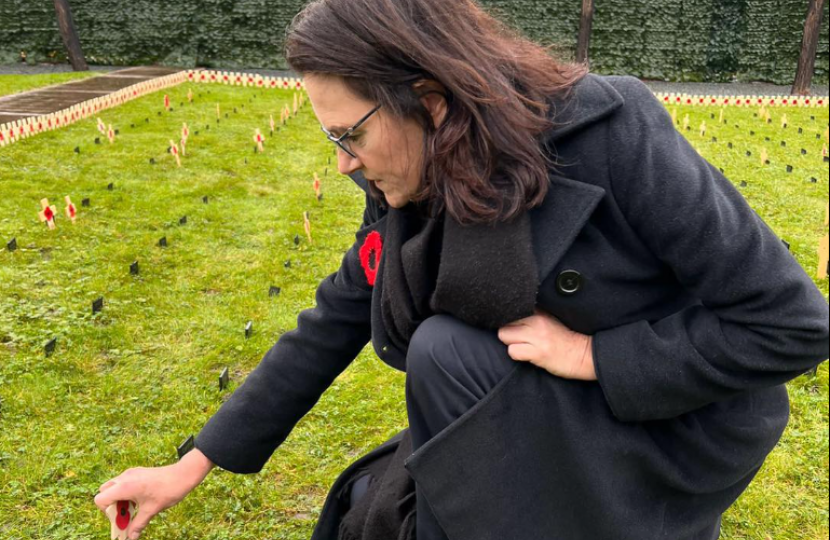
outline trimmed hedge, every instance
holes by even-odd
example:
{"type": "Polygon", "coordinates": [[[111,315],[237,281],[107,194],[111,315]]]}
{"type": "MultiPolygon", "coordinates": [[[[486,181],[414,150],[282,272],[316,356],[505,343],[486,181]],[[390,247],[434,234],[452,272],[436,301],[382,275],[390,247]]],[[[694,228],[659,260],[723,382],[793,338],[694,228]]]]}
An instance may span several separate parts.
{"type": "MultiPolygon", "coordinates": [[[[628,74],[646,78],[679,81],[708,81],[757,80],[789,85],[794,78],[809,0],[597,0],[591,51],[593,71],[608,74],[628,74]]],[[[154,0],[70,0],[86,57],[90,63],[124,65],[159,63],[185,67],[262,68],[285,68],[281,54],[284,32],[294,15],[301,10],[308,0],[154,0]]],[[[23,50],[29,62],[66,60],[52,0],[2,0],[0,10],[0,64],[17,62],[23,50]]],[[[578,34],[582,0],[480,0],[485,6],[538,42],[558,46],[565,57],[572,57],[578,34]]],[[[829,3],[825,8],[814,83],[828,84],[830,46],[828,37],[829,3]]]]}

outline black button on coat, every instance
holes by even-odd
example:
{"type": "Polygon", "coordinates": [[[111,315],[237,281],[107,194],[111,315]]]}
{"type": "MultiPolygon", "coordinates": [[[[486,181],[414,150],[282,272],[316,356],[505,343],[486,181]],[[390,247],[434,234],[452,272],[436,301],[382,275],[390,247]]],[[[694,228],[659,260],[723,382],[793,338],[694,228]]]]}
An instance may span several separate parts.
{"type": "MultiPolygon", "coordinates": [[[[539,273],[538,305],[575,331],[594,336],[594,354],[599,382],[566,381],[523,362],[470,411],[409,457],[405,467],[423,490],[450,540],[711,540],[717,537],[720,517],[747,486],[781,436],[789,417],[785,384],[829,357],[828,303],[811,279],[725,176],[703,159],[675,128],[667,111],[644,84],[634,78],[587,76],[568,101],[556,104],[558,127],[546,133],[543,142],[561,165],[550,173],[551,189],[543,205],[531,211],[534,251],[539,273]]],[[[385,236],[385,214],[368,197],[364,223],[338,271],[324,280],[318,288],[315,308],[300,312],[297,329],[284,335],[242,385],[205,426],[195,443],[218,466],[237,473],[256,473],[339,374],[345,370],[370,339],[382,360],[400,371],[407,365],[386,339],[379,310],[383,256],[378,267],[365,259],[385,236]]]]}

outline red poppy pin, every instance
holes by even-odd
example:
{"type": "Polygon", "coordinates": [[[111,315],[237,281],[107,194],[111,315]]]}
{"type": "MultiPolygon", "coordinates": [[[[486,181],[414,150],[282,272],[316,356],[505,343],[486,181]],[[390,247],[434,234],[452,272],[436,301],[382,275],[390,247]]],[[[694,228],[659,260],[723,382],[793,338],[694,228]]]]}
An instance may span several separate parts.
{"type": "Polygon", "coordinates": [[[377,231],[372,231],[367,237],[359,252],[360,260],[370,286],[374,286],[376,281],[378,269],[382,254],[383,244],[383,240],[381,236],[377,231]],[[374,255],[374,263],[372,266],[372,255],[374,255]]]}

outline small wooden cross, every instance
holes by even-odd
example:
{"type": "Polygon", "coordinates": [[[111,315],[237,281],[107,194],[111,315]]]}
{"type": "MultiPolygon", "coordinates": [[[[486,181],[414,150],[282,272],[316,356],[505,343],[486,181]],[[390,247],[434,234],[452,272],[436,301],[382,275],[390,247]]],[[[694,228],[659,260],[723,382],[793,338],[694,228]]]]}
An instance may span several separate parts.
{"type": "Polygon", "coordinates": [[[761,152],[761,164],[762,166],[766,166],[766,165],[769,160],[768,154],[766,148],[763,148],[761,152]]]}
{"type": "Polygon", "coordinates": [[[707,126],[705,121],[703,121],[701,126],[700,129],[700,133],[701,137],[705,137],[707,130],[707,126]]]}
{"type": "Polygon", "coordinates": [[[181,155],[183,156],[187,156],[186,152],[187,140],[186,138],[182,138],[180,143],[181,151],[181,155]]]}
{"type": "Polygon", "coordinates": [[[177,144],[172,140],[169,141],[170,145],[170,152],[174,157],[177,163],[177,167],[181,167],[181,160],[179,154],[179,149],[177,144]]]}
{"type": "Polygon", "coordinates": [[[192,89],[189,89],[187,96],[189,104],[193,102],[193,94],[192,89]]]}
{"type": "Polygon", "coordinates": [[[187,123],[183,123],[182,132],[181,138],[186,141],[189,137],[190,133],[187,123]]]}
{"type": "Polygon", "coordinates": [[[258,153],[264,152],[264,138],[259,128],[257,128],[254,135],[253,139],[256,144],[258,153]]]}
{"type": "Polygon", "coordinates": [[[110,143],[111,144],[115,143],[115,130],[114,130],[112,125],[110,124],[107,131],[107,136],[110,143]]]}
{"type": "Polygon", "coordinates": [[[50,206],[47,198],[41,199],[42,210],[39,214],[40,222],[46,222],[50,230],[56,228],[55,222],[56,210],[56,206],[50,206]]]}
{"type": "Polygon", "coordinates": [[[317,200],[320,201],[321,199],[321,182],[316,172],[314,174],[314,178],[313,187],[316,194],[317,200]]]}
{"type": "Polygon", "coordinates": [[[313,244],[313,241],[311,231],[311,225],[308,212],[304,212],[304,227],[310,244],[313,244]]]}
{"type": "Polygon", "coordinates": [[[220,104],[217,103],[216,107],[216,111],[217,119],[220,119],[221,117],[221,109],[220,104]]]}
{"type": "Polygon", "coordinates": [[[111,523],[111,540],[127,540],[127,532],[129,525],[136,515],[136,505],[131,501],[118,501],[106,509],[106,514],[111,523]]]}
{"type": "Polygon", "coordinates": [[[169,111],[170,109],[170,99],[169,95],[165,95],[164,98],[164,108],[169,111]]]}
{"type": "Polygon", "coordinates": [[[784,114],[781,121],[781,127],[783,128],[787,128],[788,126],[788,119],[786,114],[784,114]]]}
{"type": "Polygon", "coordinates": [[[66,206],[65,210],[66,214],[70,221],[74,224],[76,220],[77,210],[75,206],[71,201],[70,195],[65,197],[66,206]]]}
{"type": "Polygon", "coordinates": [[[101,135],[106,135],[106,124],[99,118],[97,118],[97,127],[101,135]]]}
{"type": "Polygon", "coordinates": [[[686,114],[684,118],[683,125],[683,132],[688,131],[690,124],[690,118],[689,114],[686,114]]]}
{"type": "Polygon", "coordinates": [[[273,137],[276,126],[275,121],[273,115],[270,115],[270,135],[273,137]]]}

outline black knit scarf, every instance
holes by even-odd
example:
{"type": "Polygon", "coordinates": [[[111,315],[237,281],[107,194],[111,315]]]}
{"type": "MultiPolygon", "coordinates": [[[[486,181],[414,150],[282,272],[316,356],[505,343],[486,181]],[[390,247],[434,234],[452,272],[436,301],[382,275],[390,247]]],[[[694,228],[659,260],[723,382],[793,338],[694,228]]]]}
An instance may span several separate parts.
{"type": "Polygon", "coordinates": [[[381,301],[383,321],[391,343],[405,356],[411,338],[420,324],[433,314],[449,314],[475,327],[494,330],[516,320],[533,315],[538,289],[537,267],[533,252],[530,217],[527,211],[511,222],[492,225],[462,225],[444,213],[438,216],[428,216],[424,207],[412,203],[401,209],[389,208],[384,245],[383,291],[381,301]]]}

